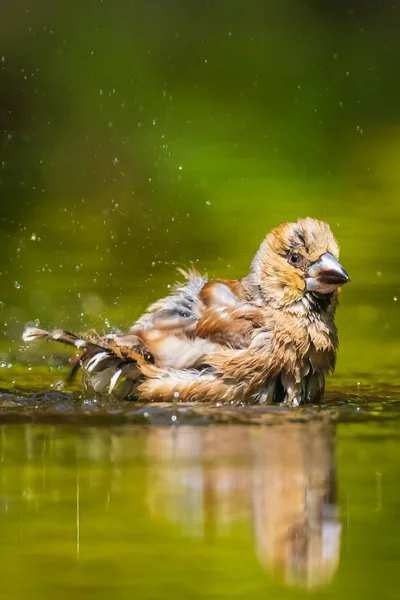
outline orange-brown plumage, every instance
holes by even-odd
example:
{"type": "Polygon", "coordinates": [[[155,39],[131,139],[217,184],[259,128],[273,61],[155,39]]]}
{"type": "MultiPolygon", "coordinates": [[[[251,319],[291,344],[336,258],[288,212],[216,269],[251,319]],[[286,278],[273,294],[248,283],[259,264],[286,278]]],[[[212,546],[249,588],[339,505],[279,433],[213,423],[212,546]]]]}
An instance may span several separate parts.
{"type": "Polygon", "coordinates": [[[265,402],[282,401],[288,404],[319,401],[323,394],[326,374],[334,370],[338,341],[334,318],[340,286],[350,280],[338,261],[339,247],[328,225],[323,222],[308,218],[278,226],[266,236],[253,260],[249,274],[241,280],[217,280],[208,282],[194,270],[184,273],[187,282],[176,287],[171,295],[154,303],[126,334],[99,336],[92,333],[81,338],[60,330],[50,333],[30,327],[23,333],[26,341],[41,338],[54,339],[83,349],[81,361],[86,388],[100,394],[112,393],[122,397],[136,397],[146,401],[154,399],[168,401],[178,398],[183,401],[204,400],[265,402]]]}

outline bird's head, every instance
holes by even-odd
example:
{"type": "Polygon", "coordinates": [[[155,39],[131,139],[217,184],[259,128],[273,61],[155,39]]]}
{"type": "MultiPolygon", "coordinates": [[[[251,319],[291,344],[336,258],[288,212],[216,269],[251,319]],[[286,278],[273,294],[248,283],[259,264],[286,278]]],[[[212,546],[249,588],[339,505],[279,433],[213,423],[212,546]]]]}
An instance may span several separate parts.
{"type": "Polygon", "coordinates": [[[328,224],[308,217],[300,219],[296,222],[284,223],[274,229],[267,235],[253,261],[252,266],[252,279],[259,287],[263,300],[278,308],[289,308],[298,304],[304,299],[317,300],[323,305],[327,307],[334,301],[341,286],[349,281],[349,276],[338,261],[339,255],[339,246],[328,224]]]}

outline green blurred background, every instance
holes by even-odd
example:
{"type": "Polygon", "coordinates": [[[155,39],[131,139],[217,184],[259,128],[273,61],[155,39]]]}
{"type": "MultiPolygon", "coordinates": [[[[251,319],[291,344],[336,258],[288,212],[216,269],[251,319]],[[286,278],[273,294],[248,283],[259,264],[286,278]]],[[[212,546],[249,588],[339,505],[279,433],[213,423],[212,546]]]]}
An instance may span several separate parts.
{"type": "Polygon", "coordinates": [[[177,0],[56,2],[19,0],[4,2],[0,27],[0,220],[2,247],[0,258],[3,366],[12,361],[34,360],[35,349],[19,349],[23,326],[38,319],[42,326],[73,329],[127,327],[147,304],[165,292],[176,279],[175,267],[193,263],[211,275],[242,277],[266,231],[279,222],[309,215],[329,221],[340,243],[342,262],[353,280],[344,290],[338,317],[341,345],[337,379],[394,381],[400,358],[399,334],[400,276],[399,216],[400,158],[399,10],[396,4],[376,1],[235,1],[177,0]]]}

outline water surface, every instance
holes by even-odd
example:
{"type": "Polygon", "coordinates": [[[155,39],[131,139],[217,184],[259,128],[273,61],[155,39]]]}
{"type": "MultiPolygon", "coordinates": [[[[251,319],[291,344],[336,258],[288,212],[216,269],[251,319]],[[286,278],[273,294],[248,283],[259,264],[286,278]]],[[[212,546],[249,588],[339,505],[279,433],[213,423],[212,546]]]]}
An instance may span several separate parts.
{"type": "Polygon", "coordinates": [[[373,397],[369,388],[330,391],[323,406],[299,408],[192,405],[139,405],[133,402],[103,403],[61,391],[11,393],[4,390],[0,397],[0,548],[2,580],[1,598],[71,598],[134,597],[143,598],[303,598],[307,594],[333,598],[397,597],[397,568],[400,558],[400,473],[399,396],[397,388],[380,389],[380,397],[373,397]]]}
{"type": "Polygon", "coordinates": [[[2,576],[1,597],[66,598],[136,597],[143,598],[261,598],[270,597],[295,598],[318,589],[318,597],[357,598],[373,597],[396,598],[397,590],[397,567],[400,557],[399,468],[400,436],[394,423],[332,423],[329,419],[318,422],[276,422],[274,426],[227,425],[154,427],[128,425],[116,427],[61,426],[33,424],[0,426],[0,528],[2,576]]]}

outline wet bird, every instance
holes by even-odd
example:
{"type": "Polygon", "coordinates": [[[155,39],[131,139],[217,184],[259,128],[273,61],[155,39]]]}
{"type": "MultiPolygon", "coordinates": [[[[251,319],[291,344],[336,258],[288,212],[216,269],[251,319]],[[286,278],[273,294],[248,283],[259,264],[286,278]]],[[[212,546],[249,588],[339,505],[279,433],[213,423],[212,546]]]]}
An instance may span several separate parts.
{"type": "Polygon", "coordinates": [[[80,351],[80,356],[76,357],[74,371],[82,367],[84,392],[150,401],[209,401],[266,403],[280,402],[290,405],[319,402],[323,396],[326,375],[334,370],[338,340],[334,317],[341,286],[349,281],[349,276],[339,262],[339,246],[328,224],[308,217],[279,225],[266,236],[252,262],[249,274],[240,280],[215,279],[211,282],[194,270],[181,271],[186,281],[175,286],[171,294],[151,305],[126,333],[118,333],[101,336],[94,332],[80,336],[58,329],[50,332],[34,327],[27,327],[22,337],[27,342],[39,339],[55,340],[72,346],[80,351]]]}

